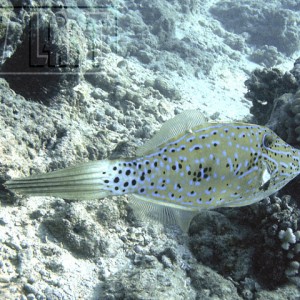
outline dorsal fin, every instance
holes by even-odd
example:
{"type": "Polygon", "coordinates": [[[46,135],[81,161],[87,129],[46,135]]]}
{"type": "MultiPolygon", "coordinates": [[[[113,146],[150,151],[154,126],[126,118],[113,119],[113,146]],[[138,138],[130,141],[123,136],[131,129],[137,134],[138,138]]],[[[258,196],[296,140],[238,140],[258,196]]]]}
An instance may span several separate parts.
{"type": "Polygon", "coordinates": [[[165,225],[178,225],[184,232],[188,231],[190,223],[193,217],[200,212],[197,210],[189,210],[182,208],[178,207],[166,206],[166,203],[163,204],[151,202],[151,199],[141,196],[134,194],[130,194],[130,200],[129,205],[133,210],[136,217],[142,221],[159,222],[165,225]]]}
{"type": "Polygon", "coordinates": [[[164,123],[159,131],[148,141],[137,150],[137,156],[142,156],[148,154],[158,147],[162,144],[175,137],[186,132],[190,131],[192,128],[207,122],[207,120],[201,112],[197,110],[187,110],[164,123]]]}

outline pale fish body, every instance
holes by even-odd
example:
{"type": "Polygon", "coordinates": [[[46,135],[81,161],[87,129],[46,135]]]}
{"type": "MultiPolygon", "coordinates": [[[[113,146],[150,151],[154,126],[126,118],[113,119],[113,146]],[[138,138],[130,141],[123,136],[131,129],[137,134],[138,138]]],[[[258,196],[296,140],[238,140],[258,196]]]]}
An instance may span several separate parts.
{"type": "Polygon", "coordinates": [[[165,123],[157,134],[137,151],[137,158],[122,160],[106,160],[86,163],[73,167],[45,174],[32,176],[22,179],[17,179],[6,182],[6,186],[10,189],[21,194],[55,196],[71,199],[93,199],[113,195],[132,194],[131,205],[137,214],[142,218],[149,216],[165,223],[178,223],[183,229],[187,228],[192,217],[201,209],[207,209],[225,206],[229,207],[244,206],[258,201],[282,188],[300,172],[300,152],[286,143],[268,128],[257,125],[242,123],[208,123],[199,111],[186,111],[165,123]]]}

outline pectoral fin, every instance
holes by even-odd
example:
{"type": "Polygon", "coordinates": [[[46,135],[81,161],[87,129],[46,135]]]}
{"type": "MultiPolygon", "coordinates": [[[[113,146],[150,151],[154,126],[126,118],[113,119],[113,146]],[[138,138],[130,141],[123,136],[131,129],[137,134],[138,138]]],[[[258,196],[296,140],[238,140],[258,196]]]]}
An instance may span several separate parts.
{"type": "Polygon", "coordinates": [[[130,196],[130,201],[129,205],[133,210],[136,217],[142,221],[152,221],[161,223],[165,225],[178,225],[184,232],[188,231],[190,223],[194,216],[198,214],[198,211],[185,209],[178,206],[167,206],[159,203],[155,203],[150,199],[134,194],[130,196]]]}

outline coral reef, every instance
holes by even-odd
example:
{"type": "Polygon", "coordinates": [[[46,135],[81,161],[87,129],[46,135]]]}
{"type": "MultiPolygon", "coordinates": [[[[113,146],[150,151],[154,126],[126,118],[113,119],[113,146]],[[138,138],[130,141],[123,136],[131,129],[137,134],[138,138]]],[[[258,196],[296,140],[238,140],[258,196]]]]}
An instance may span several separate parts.
{"type": "Polygon", "coordinates": [[[300,85],[299,80],[300,76],[299,67],[299,59],[297,59],[292,70],[284,73],[276,69],[268,69],[256,70],[252,72],[250,79],[246,80],[245,84],[248,90],[245,96],[247,99],[251,100],[253,105],[250,110],[259,124],[266,125],[276,132],[279,136],[293,146],[299,145],[300,137],[300,85]]]}
{"type": "Polygon", "coordinates": [[[299,252],[299,226],[300,216],[296,201],[289,196],[278,197],[274,196],[266,199],[249,207],[236,209],[219,209],[218,211],[202,213],[195,218],[190,228],[190,241],[191,251],[199,261],[217,271],[218,273],[231,278],[239,283],[239,287],[244,294],[247,284],[243,280],[248,278],[255,282],[254,287],[251,288],[251,293],[257,293],[262,287],[273,288],[290,280],[294,280],[298,275],[300,259],[299,252]],[[254,262],[253,265],[247,262],[254,262]]]}
{"type": "Polygon", "coordinates": [[[257,69],[252,72],[250,78],[245,81],[246,86],[248,91],[245,95],[246,98],[252,101],[253,106],[250,108],[250,112],[253,114],[257,121],[261,125],[265,125],[269,121],[271,114],[273,110],[274,102],[277,97],[285,93],[295,92],[298,86],[296,81],[293,75],[289,72],[283,73],[277,69],[274,68],[270,69],[257,69]]]}

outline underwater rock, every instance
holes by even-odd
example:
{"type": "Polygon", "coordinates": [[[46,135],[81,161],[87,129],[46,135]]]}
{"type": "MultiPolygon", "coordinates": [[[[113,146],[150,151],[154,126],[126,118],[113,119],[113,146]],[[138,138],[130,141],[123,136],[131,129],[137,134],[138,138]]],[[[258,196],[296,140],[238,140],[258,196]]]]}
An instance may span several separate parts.
{"type": "Polygon", "coordinates": [[[194,218],[189,230],[190,236],[190,248],[195,257],[205,265],[210,267],[225,277],[229,277],[238,282],[239,288],[247,294],[248,286],[243,283],[243,278],[248,278],[256,282],[257,287],[250,288],[251,293],[255,294],[260,290],[259,286],[265,287],[273,289],[289,281],[293,281],[294,277],[298,275],[300,263],[300,236],[299,229],[300,216],[296,201],[289,196],[272,197],[247,207],[231,209],[223,208],[213,212],[211,211],[202,213],[194,218]]]}
{"type": "Polygon", "coordinates": [[[195,217],[189,229],[190,239],[190,247],[192,252],[199,261],[215,270],[220,274],[224,276],[229,276],[236,281],[240,281],[246,276],[251,273],[251,264],[253,252],[251,245],[254,242],[249,237],[255,234],[248,229],[232,223],[226,216],[215,211],[209,211],[207,212],[201,213],[195,217]]]}
{"type": "Polygon", "coordinates": [[[248,43],[257,47],[270,46],[276,47],[278,51],[290,55],[299,50],[300,45],[299,41],[300,33],[299,27],[297,23],[300,19],[299,15],[296,11],[292,11],[284,8],[279,4],[275,6],[267,6],[262,2],[250,2],[246,0],[241,1],[220,1],[211,8],[210,11],[224,26],[228,30],[240,34],[247,33],[249,36],[248,43]]]}
{"type": "Polygon", "coordinates": [[[61,243],[73,253],[83,258],[93,258],[109,251],[108,242],[104,234],[99,226],[98,227],[89,214],[81,207],[71,204],[62,206],[58,203],[56,212],[51,216],[47,216],[42,223],[49,232],[51,236],[61,243]],[[81,210],[79,214],[77,210],[81,210]]]}
{"type": "Polygon", "coordinates": [[[229,280],[224,278],[218,274],[214,272],[209,268],[201,266],[202,267],[198,266],[188,271],[188,274],[191,279],[191,283],[193,287],[197,290],[197,299],[210,300],[208,299],[225,300],[238,300],[243,299],[239,295],[237,289],[233,283],[229,280]]]}
{"type": "Polygon", "coordinates": [[[250,56],[250,60],[256,63],[266,67],[269,68],[281,63],[285,60],[282,54],[277,51],[276,47],[272,46],[269,46],[265,45],[258,49],[253,51],[253,52],[250,56]]]}
{"type": "Polygon", "coordinates": [[[151,33],[157,38],[159,43],[163,44],[174,37],[175,33],[175,20],[176,12],[172,5],[171,5],[166,1],[159,1],[155,0],[150,2],[146,0],[142,0],[139,9],[146,25],[151,25],[151,33]]]}
{"type": "Polygon", "coordinates": [[[171,84],[162,78],[159,78],[159,77],[155,79],[153,87],[158,90],[161,94],[167,98],[170,98],[175,101],[178,100],[180,100],[180,94],[176,88],[172,86],[171,85],[171,84]]]}
{"type": "Polygon", "coordinates": [[[21,12],[14,9],[14,7],[10,1],[6,0],[2,0],[1,3],[0,14],[1,12],[0,33],[0,50],[1,56],[0,67],[5,61],[7,59],[11,56],[17,47],[18,43],[20,42],[20,38],[22,34],[22,18],[24,15],[22,11],[21,12]]]}

